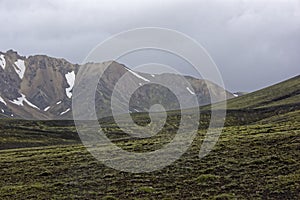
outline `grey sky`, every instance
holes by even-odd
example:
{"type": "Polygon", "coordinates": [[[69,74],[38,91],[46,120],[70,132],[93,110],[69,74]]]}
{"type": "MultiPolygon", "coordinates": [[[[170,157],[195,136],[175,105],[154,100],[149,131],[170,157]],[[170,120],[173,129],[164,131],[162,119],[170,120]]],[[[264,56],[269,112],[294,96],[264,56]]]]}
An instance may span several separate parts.
{"type": "MultiPolygon", "coordinates": [[[[0,42],[0,51],[5,51],[9,49],[16,49],[21,55],[44,54],[56,57],[62,57],[74,63],[81,63],[90,50],[109,36],[128,29],[146,26],[155,26],[174,29],[192,37],[206,48],[221,71],[227,89],[231,91],[252,91],[296,75],[300,73],[300,0],[267,1],[259,0],[244,1],[232,0],[214,1],[210,0],[180,1],[173,0],[129,1],[120,0],[114,1],[110,0],[104,1],[70,1],[56,0],[42,1],[34,0],[22,1],[0,0],[0,17],[1,21],[0,42]]],[[[186,66],[182,66],[181,71],[185,71],[186,66]]]]}

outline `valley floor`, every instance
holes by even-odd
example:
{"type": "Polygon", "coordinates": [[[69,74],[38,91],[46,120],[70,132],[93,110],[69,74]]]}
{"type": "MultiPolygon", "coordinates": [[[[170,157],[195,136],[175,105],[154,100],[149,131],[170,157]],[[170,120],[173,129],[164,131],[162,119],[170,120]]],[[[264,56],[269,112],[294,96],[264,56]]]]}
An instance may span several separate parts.
{"type": "MultiPolygon", "coordinates": [[[[72,134],[72,130],[61,127],[55,129],[63,131],[70,130],[69,138],[64,138],[66,142],[57,143],[53,140],[39,138],[40,144],[27,148],[4,149],[0,151],[0,199],[300,199],[300,122],[287,122],[232,126],[225,127],[221,136],[213,151],[207,156],[200,160],[198,154],[205,131],[200,131],[191,148],[176,162],[162,170],[150,173],[134,174],[117,171],[107,167],[93,158],[72,134]],[[51,141],[48,146],[40,145],[45,141],[51,141]]],[[[154,139],[150,141],[146,140],[118,140],[117,144],[125,149],[137,151],[142,149],[146,145],[148,150],[155,149],[159,139],[154,139]]],[[[4,139],[3,133],[0,141],[4,144],[4,139]]],[[[36,124],[42,129],[43,124],[36,124]]],[[[13,138],[18,136],[5,138],[13,138]]]]}

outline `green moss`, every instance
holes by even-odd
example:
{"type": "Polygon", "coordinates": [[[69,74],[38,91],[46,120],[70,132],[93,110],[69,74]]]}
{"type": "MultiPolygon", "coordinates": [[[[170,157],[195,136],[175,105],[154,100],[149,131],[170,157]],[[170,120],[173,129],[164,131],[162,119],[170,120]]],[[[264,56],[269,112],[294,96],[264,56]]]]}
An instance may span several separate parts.
{"type": "Polygon", "coordinates": [[[194,179],[196,181],[199,183],[207,182],[212,181],[214,181],[220,178],[221,177],[211,174],[203,174],[194,179]]]}
{"type": "Polygon", "coordinates": [[[221,195],[217,195],[212,198],[214,200],[232,200],[237,199],[234,195],[230,194],[219,194],[221,195]]]}
{"type": "MultiPolygon", "coordinates": [[[[300,122],[296,120],[283,120],[276,123],[269,123],[270,118],[263,123],[258,120],[266,114],[255,111],[244,112],[234,111],[228,113],[229,122],[223,131],[216,145],[208,155],[200,160],[198,156],[206,131],[203,127],[198,133],[191,146],[180,159],[163,169],[148,173],[134,174],[118,171],[110,168],[94,158],[79,142],[72,133],[74,127],[68,125],[63,122],[47,122],[11,121],[10,125],[0,120],[1,129],[0,140],[3,150],[0,151],[0,199],[131,199],[263,199],[299,199],[300,177],[300,122]],[[238,119],[243,117],[245,125],[240,125],[238,119]]],[[[115,144],[124,149],[133,152],[147,152],[156,150],[173,139],[177,124],[171,122],[178,119],[176,112],[172,110],[170,120],[163,131],[155,137],[141,139],[131,138],[120,131],[113,122],[106,121],[104,125],[106,132],[115,144]]],[[[136,120],[143,120],[143,115],[139,115],[136,120]]],[[[203,117],[209,118],[208,113],[202,113],[203,117]]],[[[287,112],[283,117],[291,116],[287,112]]],[[[292,111],[293,116],[299,113],[292,111]]],[[[204,126],[208,125],[203,121],[204,126]]]]}
{"type": "Polygon", "coordinates": [[[145,186],[138,188],[138,191],[147,193],[151,193],[155,192],[155,189],[152,187],[145,186]]]}
{"type": "Polygon", "coordinates": [[[101,199],[106,200],[116,200],[118,199],[113,196],[106,196],[101,199]]]}

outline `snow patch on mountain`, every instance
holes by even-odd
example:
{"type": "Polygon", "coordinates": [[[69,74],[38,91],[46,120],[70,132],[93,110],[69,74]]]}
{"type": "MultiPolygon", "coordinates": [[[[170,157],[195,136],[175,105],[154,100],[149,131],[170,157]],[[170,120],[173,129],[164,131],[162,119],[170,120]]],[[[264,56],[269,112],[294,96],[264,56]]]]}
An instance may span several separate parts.
{"type": "Polygon", "coordinates": [[[195,95],[195,93],[188,87],[185,88],[193,95],[195,95]]]}
{"type": "Polygon", "coordinates": [[[0,96],[0,102],[1,102],[6,105],[7,105],[7,104],[4,99],[0,96]]]}
{"type": "Polygon", "coordinates": [[[73,97],[72,96],[72,92],[71,92],[73,88],[75,80],[75,72],[73,71],[71,72],[69,72],[66,74],[65,75],[67,82],[69,85],[68,89],[67,87],[66,90],[66,94],[68,97],[69,98],[73,97]]]}
{"type": "Polygon", "coordinates": [[[70,108],[68,108],[68,109],[60,113],[60,115],[62,115],[70,111],[70,108]]]}
{"type": "Polygon", "coordinates": [[[58,101],[56,104],[58,105],[62,103],[62,101],[58,101]]]}
{"type": "Polygon", "coordinates": [[[19,59],[15,62],[15,66],[14,67],[16,72],[20,78],[21,80],[24,76],[24,74],[26,69],[24,60],[19,59]]]}
{"type": "Polygon", "coordinates": [[[149,80],[143,77],[135,72],[131,71],[133,70],[127,69],[128,71],[138,78],[143,80],[147,82],[151,82],[149,80]]]}
{"type": "Polygon", "coordinates": [[[11,104],[12,103],[19,106],[24,106],[24,102],[28,104],[30,106],[39,110],[40,110],[39,108],[28,100],[27,99],[25,95],[23,94],[20,95],[22,96],[18,98],[11,101],[10,99],[11,104]]]}
{"type": "Polygon", "coordinates": [[[4,57],[4,55],[0,55],[0,65],[3,69],[4,70],[6,66],[6,61],[4,57]]]}
{"type": "Polygon", "coordinates": [[[44,109],[45,112],[49,110],[51,107],[49,106],[44,109]]]}
{"type": "Polygon", "coordinates": [[[4,111],[5,110],[1,109],[1,112],[4,113],[4,111]]]}

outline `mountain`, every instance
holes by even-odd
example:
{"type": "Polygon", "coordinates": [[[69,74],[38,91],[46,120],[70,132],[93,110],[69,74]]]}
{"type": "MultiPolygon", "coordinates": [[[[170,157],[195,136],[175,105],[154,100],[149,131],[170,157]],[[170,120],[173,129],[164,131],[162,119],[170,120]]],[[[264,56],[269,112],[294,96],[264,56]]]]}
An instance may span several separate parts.
{"type": "MultiPolygon", "coordinates": [[[[297,76],[276,84],[251,93],[242,96],[227,100],[227,116],[226,118],[227,124],[234,125],[252,124],[259,123],[265,124],[267,123],[290,122],[299,122],[300,104],[300,75],[297,76]]],[[[224,102],[220,102],[213,105],[202,106],[200,110],[208,112],[212,106],[215,109],[219,109],[224,102]]]]}
{"type": "Polygon", "coordinates": [[[278,106],[291,105],[300,103],[300,74],[294,77],[279,83],[263,89],[247,94],[227,101],[227,109],[245,109],[264,108],[278,106]]]}
{"type": "MultiPolygon", "coordinates": [[[[8,117],[28,119],[72,119],[72,90],[80,65],[71,63],[61,58],[55,58],[43,55],[28,56],[30,57],[21,56],[11,49],[5,53],[0,52],[0,118],[8,117]]],[[[141,85],[156,79],[162,79],[170,84],[179,76],[172,74],[150,74],[135,72],[123,65],[116,62],[112,62],[100,80],[98,86],[99,89],[96,95],[96,108],[99,119],[104,115],[106,116],[111,114],[110,105],[110,99],[116,83],[127,71],[130,78],[130,82],[127,81],[123,89],[125,90],[132,85],[137,84],[141,85]]],[[[130,102],[130,112],[145,112],[152,102],[148,101],[154,97],[164,97],[164,102],[160,102],[167,106],[167,110],[178,108],[178,102],[166,87],[146,85],[138,89],[133,95],[130,102]]],[[[193,88],[186,88],[191,94],[196,95],[200,106],[211,103],[208,87],[212,90],[215,101],[217,101],[223,91],[221,87],[211,82],[186,76],[186,78],[193,88]]],[[[85,65],[95,65],[94,69],[100,70],[104,68],[106,63],[89,63],[85,65]]],[[[234,97],[232,93],[225,91],[228,98],[234,97]]],[[[121,106],[123,100],[121,96],[117,96],[118,100],[121,106]]],[[[91,71],[91,75],[95,72],[91,71]]]]}
{"type": "Polygon", "coordinates": [[[44,119],[52,119],[57,117],[71,106],[71,100],[67,95],[66,90],[69,86],[67,76],[77,70],[78,70],[79,65],[72,64],[63,59],[57,59],[42,55],[39,55],[26,57],[18,55],[15,51],[10,50],[5,53],[0,52],[0,94],[1,98],[0,107],[2,115],[19,118],[44,119]]]}

